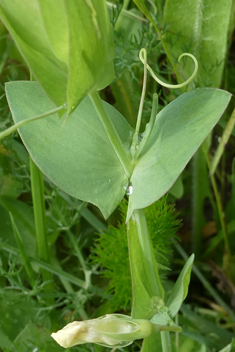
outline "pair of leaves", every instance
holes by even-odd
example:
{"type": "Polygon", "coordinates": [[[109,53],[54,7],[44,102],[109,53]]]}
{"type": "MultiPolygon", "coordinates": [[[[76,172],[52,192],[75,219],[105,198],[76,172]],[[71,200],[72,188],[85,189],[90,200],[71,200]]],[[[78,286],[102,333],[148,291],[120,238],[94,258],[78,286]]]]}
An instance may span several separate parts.
{"type": "MultiPolygon", "coordinates": [[[[125,188],[130,180],[133,187],[133,192],[129,197],[127,220],[134,210],[145,208],[157,200],[170,189],[190,159],[216,123],[224,111],[231,97],[230,93],[218,89],[202,88],[184,94],[172,102],[158,114],[150,136],[146,144],[135,163],[132,176],[128,179],[103,127],[89,97],[86,97],[73,113],[67,123],[63,125],[63,120],[59,121],[55,115],[27,124],[19,129],[20,135],[34,162],[51,181],[70,195],[98,206],[106,218],[112,213],[125,194],[125,188]]],[[[54,104],[48,98],[37,82],[12,82],[7,84],[6,89],[7,98],[15,123],[33,116],[39,115],[54,108],[54,104]]],[[[104,102],[105,108],[128,152],[131,141],[132,129],[120,113],[115,108],[104,102]]]]}
{"type": "Polygon", "coordinates": [[[79,4],[76,0],[67,1],[63,0],[31,0],[29,4],[28,0],[0,0],[0,17],[11,34],[27,64],[49,97],[57,106],[62,106],[67,100],[68,111],[72,111],[91,90],[104,88],[114,79],[114,70],[112,62],[114,51],[111,29],[105,0],[86,0],[79,4]]]}

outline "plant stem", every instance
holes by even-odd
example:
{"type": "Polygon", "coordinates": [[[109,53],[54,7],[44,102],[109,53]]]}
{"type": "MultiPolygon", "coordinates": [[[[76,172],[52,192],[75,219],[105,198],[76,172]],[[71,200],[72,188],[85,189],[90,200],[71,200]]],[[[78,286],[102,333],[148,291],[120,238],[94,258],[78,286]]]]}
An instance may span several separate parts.
{"type": "Polygon", "coordinates": [[[230,247],[228,239],[228,236],[224,219],[222,205],[219,194],[217,186],[215,179],[214,174],[211,173],[211,167],[209,159],[208,154],[206,154],[206,158],[208,166],[210,172],[213,190],[215,195],[218,212],[222,230],[223,235],[224,239],[225,247],[229,260],[231,260],[231,254],[230,247]]]}
{"type": "MultiPolygon", "coordinates": [[[[132,292],[133,296],[132,305],[132,317],[137,318],[148,318],[154,315],[153,309],[150,302],[153,297],[157,297],[164,298],[164,290],[161,284],[154,252],[150,236],[148,230],[144,209],[134,210],[132,218],[128,221],[128,239],[129,255],[132,280],[132,292]]],[[[163,352],[172,352],[170,336],[169,331],[162,331],[161,334],[162,348],[163,352]]],[[[154,352],[154,346],[149,341],[150,345],[149,346],[150,350],[147,352],[154,352]]],[[[144,352],[147,347],[143,347],[144,352]]]]}
{"type": "Polygon", "coordinates": [[[171,343],[170,332],[168,331],[163,331],[159,334],[161,334],[162,352],[172,352],[172,347],[171,343]]]}
{"type": "Polygon", "coordinates": [[[103,102],[100,97],[97,91],[94,91],[89,95],[96,111],[105,130],[112,145],[117,156],[120,161],[127,176],[130,178],[132,171],[131,159],[122,142],[113,124],[104,107],[103,102]]]}
{"type": "Polygon", "coordinates": [[[50,111],[25,120],[23,120],[19,122],[5,130],[0,133],[0,140],[8,136],[19,128],[28,123],[48,116],[56,113],[66,108],[65,107],[64,105],[63,105],[50,111]]]}
{"type": "Polygon", "coordinates": [[[160,281],[157,265],[150,237],[148,231],[144,209],[134,210],[132,218],[127,222],[129,256],[132,280],[132,291],[133,295],[132,306],[132,317],[137,318],[149,318],[149,316],[154,315],[153,308],[150,302],[153,297],[157,297],[164,298],[164,291],[160,281]]]}
{"type": "Polygon", "coordinates": [[[192,247],[193,251],[198,259],[202,256],[202,229],[205,224],[204,209],[204,204],[206,197],[209,197],[209,192],[210,188],[208,174],[207,164],[203,147],[200,147],[197,152],[194,156],[191,163],[192,171],[192,189],[191,187],[192,195],[192,247]]]}
{"type": "Polygon", "coordinates": [[[38,252],[39,258],[49,263],[49,251],[46,236],[46,227],[45,210],[44,191],[44,187],[42,173],[34,163],[30,157],[30,167],[31,179],[32,195],[34,212],[36,232],[38,248],[38,252]]]}
{"type": "Polygon", "coordinates": [[[158,106],[158,96],[155,92],[153,95],[152,109],[150,119],[147,125],[143,134],[143,138],[136,151],[133,157],[133,161],[135,161],[139,156],[143,150],[150,136],[154,126],[156,118],[158,106]]]}
{"type": "MultiPolygon", "coordinates": [[[[33,205],[35,221],[36,237],[37,237],[38,253],[39,259],[40,259],[46,262],[50,262],[49,250],[48,245],[46,234],[46,224],[45,211],[44,188],[43,177],[41,172],[38,168],[34,163],[30,157],[30,164],[31,182],[33,205]]],[[[48,293],[53,292],[53,278],[52,274],[47,271],[42,270],[42,276],[44,282],[49,281],[49,283],[46,287],[48,293]]]]}
{"type": "Polygon", "coordinates": [[[234,109],[228,122],[221,138],[221,140],[214,156],[212,161],[210,165],[210,172],[211,176],[214,174],[219,162],[221,157],[223,154],[225,146],[227,143],[234,128],[235,122],[235,109],[234,109]]]}

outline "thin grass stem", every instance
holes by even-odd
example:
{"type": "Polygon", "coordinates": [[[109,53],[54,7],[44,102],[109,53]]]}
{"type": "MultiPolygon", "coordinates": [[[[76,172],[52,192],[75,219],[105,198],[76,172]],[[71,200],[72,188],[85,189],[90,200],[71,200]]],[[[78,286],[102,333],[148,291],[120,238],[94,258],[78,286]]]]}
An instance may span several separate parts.
{"type": "Polygon", "coordinates": [[[211,176],[214,175],[216,169],[222,156],[226,145],[233,131],[235,124],[235,109],[234,109],[228,122],[225,128],[218,147],[210,165],[210,174],[211,176]]]}
{"type": "Polygon", "coordinates": [[[231,253],[226,226],[224,218],[223,211],[222,203],[220,198],[219,193],[214,175],[215,174],[211,173],[211,166],[208,155],[206,152],[206,159],[209,170],[211,176],[211,180],[213,189],[215,196],[218,212],[221,225],[222,232],[223,234],[225,247],[229,260],[231,260],[231,253]]]}

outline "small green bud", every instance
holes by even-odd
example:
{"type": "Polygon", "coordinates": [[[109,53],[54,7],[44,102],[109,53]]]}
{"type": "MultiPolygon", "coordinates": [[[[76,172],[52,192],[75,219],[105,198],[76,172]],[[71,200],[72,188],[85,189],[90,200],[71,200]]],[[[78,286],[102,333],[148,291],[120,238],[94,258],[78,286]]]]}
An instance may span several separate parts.
{"type": "Polygon", "coordinates": [[[77,345],[87,343],[95,343],[109,348],[124,347],[132,343],[133,340],[140,339],[150,336],[156,329],[156,325],[147,320],[141,319],[132,319],[131,317],[119,314],[108,314],[99,318],[85,321],[75,321],[67,325],[62,329],[51,335],[55,340],[59,344],[64,348],[68,348],[77,345]]]}

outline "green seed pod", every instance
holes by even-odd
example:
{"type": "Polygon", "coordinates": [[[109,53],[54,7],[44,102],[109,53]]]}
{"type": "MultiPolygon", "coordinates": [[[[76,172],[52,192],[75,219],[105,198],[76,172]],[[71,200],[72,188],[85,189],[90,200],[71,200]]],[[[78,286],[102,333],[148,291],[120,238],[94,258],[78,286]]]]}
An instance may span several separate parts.
{"type": "Polygon", "coordinates": [[[12,36],[18,48],[35,77],[55,104],[60,106],[67,102],[68,111],[71,112],[87,94],[94,90],[102,89],[114,79],[114,70],[112,61],[114,56],[114,46],[109,18],[105,0],[13,0],[0,0],[0,17],[12,36]]]}

